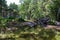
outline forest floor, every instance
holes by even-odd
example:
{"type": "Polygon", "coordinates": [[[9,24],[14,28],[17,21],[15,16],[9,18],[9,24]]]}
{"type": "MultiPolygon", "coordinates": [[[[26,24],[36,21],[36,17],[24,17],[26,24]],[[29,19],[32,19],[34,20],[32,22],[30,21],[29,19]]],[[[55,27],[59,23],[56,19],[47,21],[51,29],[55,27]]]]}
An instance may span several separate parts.
{"type": "MultiPolygon", "coordinates": [[[[14,32],[11,32],[11,33],[0,33],[0,40],[5,40],[5,38],[8,38],[8,39],[6,39],[6,40],[15,40],[16,39],[16,40],[26,40],[26,38],[21,38],[20,35],[22,35],[22,34],[38,34],[38,32],[41,30],[38,28],[35,30],[35,29],[31,29],[30,31],[27,30],[27,31],[22,31],[21,32],[19,30],[15,33],[14,32]],[[15,39],[13,39],[14,37],[15,39]],[[10,39],[10,38],[12,38],[10,39]]],[[[55,36],[56,40],[60,40],[60,27],[57,26],[54,26],[54,25],[47,25],[47,27],[44,27],[45,29],[56,29],[56,30],[59,30],[59,31],[56,31],[57,35],[55,36]]],[[[33,40],[33,38],[30,38],[29,40],[33,40]]],[[[40,40],[39,38],[38,40],[40,40]]],[[[27,35],[28,36],[28,35],[27,35]]],[[[29,38],[29,37],[28,38],[29,38]]]]}

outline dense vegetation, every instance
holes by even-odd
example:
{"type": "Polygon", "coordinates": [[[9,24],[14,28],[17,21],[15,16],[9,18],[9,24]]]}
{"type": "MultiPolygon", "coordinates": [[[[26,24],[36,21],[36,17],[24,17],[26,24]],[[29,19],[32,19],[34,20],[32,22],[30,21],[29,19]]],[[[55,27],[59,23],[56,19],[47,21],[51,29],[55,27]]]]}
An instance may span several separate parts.
{"type": "Polygon", "coordinates": [[[55,30],[54,28],[50,29],[45,29],[45,26],[44,28],[45,24],[43,27],[41,23],[44,23],[39,21],[41,20],[40,19],[47,17],[48,18],[49,16],[49,22],[46,24],[52,25],[56,25],[56,22],[60,22],[60,1],[58,0],[20,0],[21,5],[20,3],[20,5],[16,5],[15,3],[11,3],[9,6],[6,4],[6,0],[0,0],[0,40],[60,40],[59,37],[60,39],[60,31],[55,30]]]}

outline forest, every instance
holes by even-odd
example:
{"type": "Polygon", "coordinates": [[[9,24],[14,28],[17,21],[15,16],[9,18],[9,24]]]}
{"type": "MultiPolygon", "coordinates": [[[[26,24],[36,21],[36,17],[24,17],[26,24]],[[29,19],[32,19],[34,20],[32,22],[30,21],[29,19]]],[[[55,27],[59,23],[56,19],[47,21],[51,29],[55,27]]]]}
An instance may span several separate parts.
{"type": "Polygon", "coordinates": [[[14,3],[10,3],[10,5],[7,5],[7,1],[5,0],[0,0],[0,40],[60,40],[60,0],[19,0],[20,4],[18,4],[18,5],[14,3]]]}

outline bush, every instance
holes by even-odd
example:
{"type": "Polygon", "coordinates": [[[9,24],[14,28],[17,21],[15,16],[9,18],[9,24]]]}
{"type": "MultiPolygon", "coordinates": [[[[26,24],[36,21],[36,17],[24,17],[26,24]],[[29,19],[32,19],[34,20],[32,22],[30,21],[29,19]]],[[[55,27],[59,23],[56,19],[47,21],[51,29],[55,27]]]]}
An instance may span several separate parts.
{"type": "Polygon", "coordinates": [[[56,33],[54,29],[42,29],[39,33],[39,35],[38,36],[44,40],[52,40],[52,39],[56,40],[55,37],[56,33]]]}
{"type": "Polygon", "coordinates": [[[48,24],[51,25],[55,25],[55,21],[54,20],[50,20],[48,24]]]}

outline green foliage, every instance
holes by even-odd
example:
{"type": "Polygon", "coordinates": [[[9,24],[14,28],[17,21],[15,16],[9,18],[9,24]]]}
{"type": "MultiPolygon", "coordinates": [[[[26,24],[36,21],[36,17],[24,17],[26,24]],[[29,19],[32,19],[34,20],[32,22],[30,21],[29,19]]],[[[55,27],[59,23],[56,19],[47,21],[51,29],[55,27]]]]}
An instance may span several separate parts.
{"type": "MultiPolygon", "coordinates": [[[[2,35],[4,37],[4,36],[8,38],[11,38],[11,40],[15,40],[16,39],[16,40],[22,40],[23,39],[23,40],[56,40],[55,37],[56,36],[56,31],[54,29],[44,29],[44,28],[42,28],[40,26],[39,27],[38,26],[36,28],[31,28],[30,30],[28,26],[23,26],[23,27],[21,27],[20,26],[15,28],[17,28],[17,30],[15,29],[15,30],[12,30],[12,28],[10,29],[7,28],[6,24],[7,25],[7,22],[10,22],[11,21],[11,22],[16,22],[17,24],[20,24],[21,22],[23,23],[24,22],[26,21],[24,19],[27,19],[30,20],[30,19],[38,19],[44,17],[47,15],[50,17],[50,22],[49,23],[50,25],[55,25],[55,21],[58,13],[58,10],[60,6],[60,1],[59,0],[22,0],[20,1],[21,4],[20,5],[16,5],[15,3],[12,3],[7,7],[10,8],[11,10],[8,10],[10,13],[13,13],[14,15],[18,14],[18,11],[20,15],[22,18],[17,18],[15,16],[10,16],[11,17],[3,18],[3,17],[0,17],[0,29],[1,29],[0,31],[2,30],[5,31],[7,33],[7,36],[6,35],[2,35]],[[9,34],[11,32],[12,34],[9,34]],[[4,28],[6,28],[6,30],[4,28]],[[13,37],[14,39],[12,39],[13,37]],[[19,8],[18,7],[19,6],[19,8]],[[18,34],[16,35],[16,34],[18,34]]],[[[5,11],[7,9],[6,1],[5,0],[0,0],[0,14],[2,14],[1,10],[2,11],[2,9],[5,11]],[[1,9],[1,8],[3,8],[1,9]]],[[[13,27],[13,26],[10,26],[13,27]]],[[[9,39],[6,39],[9,40],[9,39]]],[[[0,37],[1,38],[1,36],[0,37]]],[[[11,14],[12,15],[12,14],[11,14]]],[[[59,16],[58,16],[59,17],[59,16]]]]}
{"type": "Polygon", "coordinates": [[[9,8],[10,8],[17,11],[18,13],[18,5],[17,5],[14,3],[10,3],[9,8]]]}
{"type": "Polygon", "coordinates": [[[7,10],[8,14],[8,17],[14,17],[15,18],[19,16],[18,12],[19,13],[18,5],[17,5],[14,3],[10,3],[10,5],[8,7],[8,12],[7,10]]]}
{"type": "Polygon", "coordinates": [[[24,0],[23,3],[22,2],[19,8],[20,8],[20,12],[19,13],[22,17],[26,19],[30,19],[33,18],[34,20],[34,18],[38,19],[39,18],[44,17],[49,14],[50,10],[49,11],[50,6],[49,8],[50,4],[50,2],[48,1],[41,0],[43,1],[39,0],[24,0]],[[48,3],[48,4],[47,5],[47,3],[48,3]]]}
{"type": "Polygon", "coordinates": [[[43,29],[39,32],[40,38],[42,38],[44,40],[56,40],[55,37],[56,33],[54,29],[43,29]]]}
{"type": "Polygon", "coordinates": [[[53,19],[53,21],[49,21],[49,25],[56,25],[56,23],[53,19]]]}
{"type": "Polygon", "coordinates": [[[12,16],[7,19],[15,19],[15,17],[12,17],[12,16]]]}
{"type": "Polygon", "coordinates": [[[53,17],[52,16],[54,16],[54,18],[56,21],[59,17],[58,13],[59,15],[58,10],[60,7],[59,3],[60,5],[60,1],[58,0],[51,0],[52,4],[50,4],[50,9],[51,13],[50,11],[51,15],[52,19],[53,17]]]}
{"type": "Polygon", "coordinates": [[[37,19],[42,17],[46,17],[44,16],[49,15],[50,19],[56,20],[59,16],[57,18],[58,10],[60,6],[59,7],[60,1],[58,0],[41,0],[43,1],[39,0],[22,0],[23,3],[21,3],[20,8],[19,6],[20,10],[19,14],[23,17],[21,18],[28,19],[32,19],[36,18],[37,19]]]}
{"type": "Polygon", "coordinates": [[[2,17],[0,17],[0,27],[6,27],[6,24],[8,19],[6,19],[2,17]]]}
{"type": "Polygon", "coordinates": [[[1,17],[2,10],[7,8],[6,0],[0,0],[0,15],[1,17]]]}
{"type": "MultiPolygon", "coordinates": [[[[33,30],[33,29],[23,31],[22,29],[20,32],[20,27],[18,31],[17,29],[16,32],[14,30],[13,32],[8,34],[8,33],[9,32],[11,31],[8,31],[7,34],[5,34],[1,34],[0,37],[1,38],[3,38],[3,36],[4,35],[4,38],[7,38],[7,39],[10,38],[10,39],[14,38],[20,40],[20,39],[23,40],[23,39],[26,40],[56,40],[55,36],[57,35],[56,32],[58,32],[53,29],[49,29],[39,28],[38,30],[36,29],[33,30]],[[31,30],[31,31],[30,32],[30,30],[31,30]],[[36,33],[36,31],[37,31],[37,32],[36,33]],[[17,32],[18,32],[18,33],[17,34],[17,32]]],[[[37,26],[37,28],[38,28],[38,27],[37,26]]]]}

